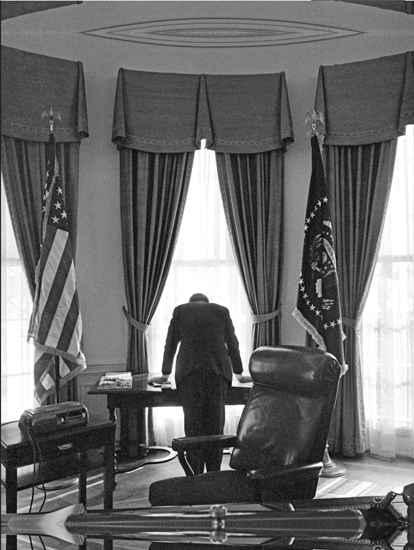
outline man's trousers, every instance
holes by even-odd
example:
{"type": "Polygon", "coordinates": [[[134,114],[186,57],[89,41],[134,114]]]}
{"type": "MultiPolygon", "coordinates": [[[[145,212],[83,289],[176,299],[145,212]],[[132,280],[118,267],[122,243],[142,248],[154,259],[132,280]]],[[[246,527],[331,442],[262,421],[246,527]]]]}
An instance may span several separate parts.
{"type": "MultiPolygon", "coordinates": [[[[185,435],[191,437],[205,435],[222,434],[225,421],[225,406],[228,390],[231,384],[229,380],[211,369],[200,368],[193,371],[180,382],[177,389],[184,413],[184,421],[185,435]]],[[[187,452],[187,460],[196,475],[203,473],[205,465],[207,471],[220,470],[222,458],[222,450],[212,449],[187,452]]]]}

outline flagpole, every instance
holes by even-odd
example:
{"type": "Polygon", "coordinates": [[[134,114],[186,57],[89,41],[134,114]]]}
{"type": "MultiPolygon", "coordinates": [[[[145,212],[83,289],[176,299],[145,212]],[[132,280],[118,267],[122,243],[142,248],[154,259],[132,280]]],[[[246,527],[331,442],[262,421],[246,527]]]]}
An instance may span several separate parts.
{"type": "MultiPolygon", "coordinates": [[[[54,134],[54,121],[55,117],[61,119],[59,111],[54,112],[53,107],[49,105],[49,108],[43,110],[41,116],[43,120],[47,115],[49,118],[49,140],[50,136],[54,134]]],[[[59,358],[56,354],[54,357],[55,383],[55,404],[60,404],[60,379],[59,358]]]]}
{"type": "Polygon", "coordinates": [[[50,106],[42,111],[42,119],[48,116],[49,130],[49,138],[45,145],[46,170],[44,191],[42,199],[42,229],[39,258],[35,275],[36,289],[28,333],[28,341],[32,341],[35,347],[34,378],[36,399],[41,404],[55,393],[54,402],[59,403],[61,388],[75,378],[86,366],[86,360],[82,348],[82,320],[76,283],[75,269],[69,231],[70,225],[65,203],[64,186],[60,181],[54,126],[56,120],[62,120],[59,111],[50,106]]]}
{"type": "MultiPolygon", "coordinates": [[[[306,304],[312,305],[311,310],[316,312],[317,318],[309,316],[303,308],[303,302],[299,306],[299,296],[297,307],[293,314],[306,329],[308,333],[308,340],[336,356],[341,368],[341,377],[346,371],[346,366],[344,362],[343,353],[340,304],[338,284],[336,270],[336,263],[333,247],[333,236],[329,237],[325,232],[325,238],[321,238],[323,242],[331,263],[325,262],[329,267],[325,273],[334,274],[336,284],[331,283],[326,285],[336,288],[337,294],[324,293],[322,280],[329,275],[324,274],[324,265],[314,265],[317,270],[320,285],[316,294],[322,300],[315,309],[308,294],[309,290],[306,286],[305,275],[301,272],[300,283],[299,287],[302,292],[302,298],[306,298],[306,304]],[[334,302],[337,302],[338,310],[335,317],[321,323],[324,312],[334,311],[334,302]],[[325,333],[325,328],[329,331],[330,327],[337,327],[335,341],[325,333]],[[317,308],[321,305],[321,311],[317,308]]],[[[318,213],[322,212],[322,203],[326,204],[328,209],[321,220],[324,227],[332,229],[329,211],[328,192],[322,162],[322,150],[324,135],[317,131],[318,122],[324,123],[322,114],[312,109],[305,117],[305,123],[311,122],[311,129],[307,134],[312,140],[316,138],[320,154],[316,155],[318,168],[314,167],[314,146],[312,142],[312,172],[305,226],[304,259],[305,256],[306,231],[311,231],[312,221],[318,219],[318,213]],[[325,189],[322,196],[319,196],[313,211],[309,212],[309,202],[312,195],[314,199],[312,187],[315,183],[314,178],[323,180],[323,184],[319,184],[321,189],[325,189]]],[[[336,463],[329,457],[329,445],[327,441],[324,453],[321,476],[327,478],[340,477],[346,473],[346,466],[341,463],[336,463]]],[[[325,229],[319,229],[313,236],[312,246],[320,246],[320,239],[325,229]]],[[[320,262],[315,256],[312,261],[320,262]]],[[[302,272],[305,269],[302,259],[302,272]]],[[[307,264],[311,261],[307,257],[307,264]]]]}

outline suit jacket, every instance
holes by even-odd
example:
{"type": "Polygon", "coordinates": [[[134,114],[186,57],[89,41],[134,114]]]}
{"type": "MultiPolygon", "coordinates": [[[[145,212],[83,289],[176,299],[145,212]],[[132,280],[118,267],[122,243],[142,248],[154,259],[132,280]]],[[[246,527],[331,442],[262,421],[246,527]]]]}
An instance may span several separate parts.
{"type": "Polygon", "coordinates": [[[162,368],[163,375],[172,373],[173,360],[179,343],[180,345],[176,361],[175,381],[178,385],[191,371],[199,368],[212,369],[232,381],[232,370],[236,373],[241,373],[243,369],[239,349],[239,345],[228,309],[223,306],[214,303],[198,302],[189,302],[176,307],[168,330],[164,352],[162,368]]]}

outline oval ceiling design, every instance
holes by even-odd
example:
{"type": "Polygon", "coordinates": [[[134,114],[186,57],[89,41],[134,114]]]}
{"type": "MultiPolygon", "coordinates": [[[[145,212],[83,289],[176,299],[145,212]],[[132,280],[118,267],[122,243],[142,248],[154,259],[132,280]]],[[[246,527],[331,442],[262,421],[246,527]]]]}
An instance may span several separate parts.
{"type": "Polygon", "coordinates": [[[346,37],[364,33],[360,31],[328,26],[298,22],[262,19],[222,18],[189,18],[133,23],[83,31],[84,34],[117,40],[166,46],[210,48],[273,46],[278,46],[346,37]]]}

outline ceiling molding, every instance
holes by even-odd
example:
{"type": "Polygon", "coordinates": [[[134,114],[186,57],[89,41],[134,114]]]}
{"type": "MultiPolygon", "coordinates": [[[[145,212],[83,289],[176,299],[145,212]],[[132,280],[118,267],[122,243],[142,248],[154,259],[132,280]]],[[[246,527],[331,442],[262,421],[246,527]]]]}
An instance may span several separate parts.
{"type": "Polygon", "coordinates": [[[82,31],[83,34],[107,39],[150,44],[164,46],[211,48],[225,48],[279,46],[342,38],[365,33],[360,31],[330,26],[300,22],[263,19],[237,18],[202,18],[167,19],[155,21],[139,22],[82,31]]]}
{"type": "Polygon", "coordinates": [[[383,9],[401,12],[413,15],[414,13],[414,1],[410,0],[312,0],[315,1],[339,1],[345,3],[350,3],[383,9]]]}
{"type": "Polygon", "coordinates": [[[82,1],[7,1],[1,0],[1,21],[8,19],[51,9],[63,7],[75,4],[82,4],[82,1]]]}

